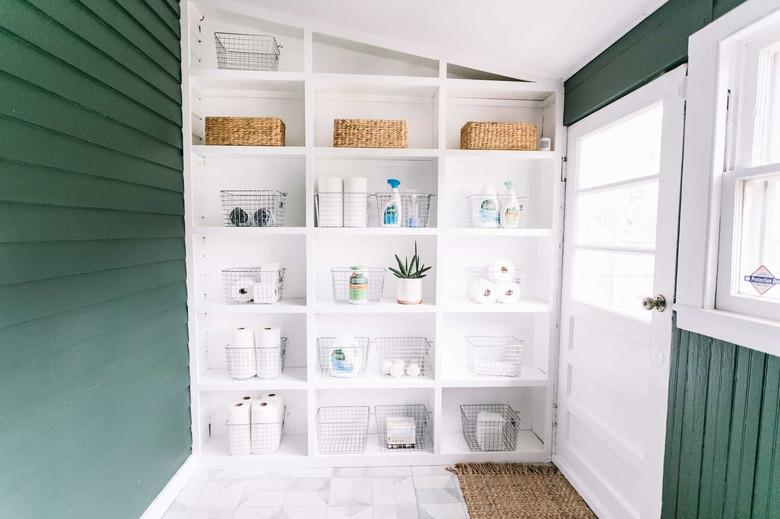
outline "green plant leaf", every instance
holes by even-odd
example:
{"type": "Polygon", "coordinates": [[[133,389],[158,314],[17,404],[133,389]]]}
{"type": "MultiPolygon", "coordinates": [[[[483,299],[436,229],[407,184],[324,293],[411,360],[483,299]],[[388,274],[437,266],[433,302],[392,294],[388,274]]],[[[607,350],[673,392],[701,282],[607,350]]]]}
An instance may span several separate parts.
{"type": "Polygon", "coordinates": [[[404,266],[400,259],[398,255],[396,253],[395,258],[399,267],[399,269],[403,276],[405,277],[405,273],[404,266]]]}
{"type": "Polygon", "coordinates": [[[406,277],[399,272],[399,271],[392,267],[388,267],[391,272],[398,278],[404,279],[406,277]]]}

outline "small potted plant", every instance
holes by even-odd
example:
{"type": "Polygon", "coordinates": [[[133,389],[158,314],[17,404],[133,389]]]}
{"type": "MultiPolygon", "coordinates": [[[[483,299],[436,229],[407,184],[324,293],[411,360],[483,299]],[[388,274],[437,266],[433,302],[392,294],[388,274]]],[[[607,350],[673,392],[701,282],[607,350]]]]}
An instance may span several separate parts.
{"type": "Polygon", "coordinates": [[[402,262],[396,253],[395,258],[399,268],[389,267],[389,270],[397,277],[396,294],[397,302],[401,304],[421,304],[422,300],[422,279],[432,267],[421,264],[417,249],[417,244],[415,241],[414,254],[410,261],[408,257],[402,262]]]}

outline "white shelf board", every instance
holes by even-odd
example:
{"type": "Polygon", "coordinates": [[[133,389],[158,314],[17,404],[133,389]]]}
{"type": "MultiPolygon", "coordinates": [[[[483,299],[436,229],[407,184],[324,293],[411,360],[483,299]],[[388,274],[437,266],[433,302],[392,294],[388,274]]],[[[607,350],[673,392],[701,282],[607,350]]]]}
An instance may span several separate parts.
{"type": "Polygon", "coordinates": [[[192,231],[192,235],[234,237],[238,239],[244,238],[249,236],[251,237],[289,235],[306,235],[306,227],[238,227],[216,226],[195,226],[192,231]]]}
{"type": "Polygon", "coordinates": [[[453,366],[445,365],[443,370],[444,374],[440,385],[445,388],[495,387],[539,387],[546,386],[548,382],[548,376],[537,368],[532,366],[523,366],[519,377],[484,376],[479,376],[474,374],[464,366],[453,366]]]}
{"type": "Polygon", "coordinates": [[[278,303],[274,304],[229,304],[224,302],[224,298],[217,300],[209,300],[194,305],[197,312],[229,313],[232,314],[253,314],[276,313],[305,313],[307,308],[304,299],[284,299],[278,303]]]}
{"type": "Polygon", "coordinates": [[[210,438],[201,446],[201,452],[203,468],[228,466],[245,467],[255,464],[261,466],[265,465],[270,461],[287,461],[293,459],[307,459],[307,435],[294,435],[284,434],[279,450],[274,454],[244,456],[236,457],[230,456],[227,438],[218,436],[210,438]]]}
{"type": "Polygon", "coordinates": [[[425,448],[420,450],[410,450],[406,449],[400,450],[388,449],[383,446],[379,435],[375,434],[368,434],[366,447],[364,452],[360,453],[346,454],[318,454],[318,457],[325,459],[330,458],[376,456],[393,458],[400,457],[407,457],[416,458],[433,456],[433,442],[431,437],[427,438],[425,448]]]}
{"type": "Polygon", "coordinates": [[[336,303],[331,300],[319,300],[314,309],[316,313],[330,314],[353,313],[381,314],[388,313],[434,313],[436,310],[436,304],[424,303],[416,305],[403,305],[390,300],[386,300],[378,303],[371,303],[359,305],[355,305],[346,303],[336,303]]]}
{"type": "Polygon", "coordinates": [[[364,158],[387,159],[432,159],[438,157],[439,153],[438,149],[432,148],[348,148],[322,146],[313,148],[315,155],[319,157],[348,158],[364,158]]]}
{"type": "Polygon", "coordinates": [[[370,235],[377,236],[425,236],[438,234],[439,230],[436,228],[388,228],[378,227],[348,228],[316,228],[316,234],[326,236],[349,236],[353,235],[360,236],[370,235]]]}
{"type": "Polygon", "coordinates": [[[302,90],[305,74],[300,72],[257,71],[245,70],[229,70],[205,68],[194,68],[190,70],[190,82],[197,88],[218,89],[241,89],[271,91],[278,90],[283,91],[302,90]]]}
{"type": "Polygon", "coordinates": [[[468,79],[449,78],[442,80],[442,85],[446,88],[448,97],[459,98],[491,99],[508,100],[543,101],[560,88],[560,84],[550,83],[546,84],[535,82],[468,79]]]}
{"type": "Polygon", "coordinates": [[[522,429],[518,434],[517,448],[513,451],[473,451],[469,450],[461,432],[446,432],[441,435],[441,455],[456,455],[466,461],[486,461],[495,460],[498,456],[509,461],[544,461],[545,452],[544,445],[532,431],[522,429]]]}
{"type": "Polygon", "coordinates": [[[419,377],[414,378],[410,377],[403,377],[397,378],[386,376],[381,376],[375,373],[370,373],[363,377],[349,379],[351,378],[321,377],[315,378],[313,382],[314,387],[318,389],[369,389],[373,388],[384,389],[432,388],[436,385],[435,381],[429,378],[419,377]]]}
{"type": "Polygon", "coordinates": [[[554,151],[530,151],[508,150],[479,150],[457,149],[449,149],[444,152],[444,156],[448,159],[467,160],[494,159],[504,159],[534,161],[547,160],[554,160],[559,157],[558,153],[554,151]]]}
{"type": "Polygon", "coordinates": [[[306,368],[296,368],[292,367],[285,369],[283,373],[278,377],[273,379],[262,379],[255,377],[242,380],[236,380],[229,377],[226,369],[210,369],[201,374],[198,378],[197,386],[200,391],[233,391],[256,390],[271,389],[275,390],[294,389],[307,389],[306,372],[306,368]]]}
{"type": "Polygon", "coordinates": [[[511,304],[495,303],[481,304],[466,300],[462,300],[462,302],[453,302],[442,305],[442,310],[446,313],[544,313],[550,311],[550,305],[545,301],[538,299],[527,299],[511,304]]]}
{"type": "Polygon", "coordinates": [[[472,236],[479,237],[483,236],[490,237],[548,237],[552,236],[552,228],[527,228],[505,229],[460,228],[443,228],[439,230],[439,235],[452,236],[464,236],[468,237],[472,236]]]}
{"type": "Polygon", "coordinates": [[[254,158],[304,156],[306,148],[302,146],[231,146],[209,145],[191,145],[192,153],[204,158],[229,157],[237,157],[254,158]]]}

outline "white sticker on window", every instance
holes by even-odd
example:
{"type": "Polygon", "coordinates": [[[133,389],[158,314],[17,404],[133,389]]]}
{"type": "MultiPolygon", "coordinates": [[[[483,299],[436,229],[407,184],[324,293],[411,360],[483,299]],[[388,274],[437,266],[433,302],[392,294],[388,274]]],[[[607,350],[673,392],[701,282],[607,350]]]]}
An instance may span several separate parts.
{"type": "Polygon", "coordinates": [[[744,276],[744,280],[752,285],[759,294],[759,295],[763,295],[776,285],[780,285],[780,278],[775,278],[773,274],[763,265],[762,265],[751,274],[744,276]]]}

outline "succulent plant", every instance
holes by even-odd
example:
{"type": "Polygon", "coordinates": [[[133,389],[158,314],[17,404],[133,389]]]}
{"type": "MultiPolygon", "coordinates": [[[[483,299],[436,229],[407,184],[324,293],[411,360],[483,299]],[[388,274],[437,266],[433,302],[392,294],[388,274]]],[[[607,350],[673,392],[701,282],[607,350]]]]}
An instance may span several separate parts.
{"type": "Polygon", "coordinates": [[[398,265],[397,269],[393,267],[389,267],[389,269],[397,278],[404,279],[418,279],[423,278],[427,275],[425,273],[433,267],[420,263],[417,247],[417,243],[415,241],[414,250],[414,254],[411,260],[411,262],[407,256],[403,262],[396,253],[395,258],[398,265]]]}

